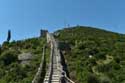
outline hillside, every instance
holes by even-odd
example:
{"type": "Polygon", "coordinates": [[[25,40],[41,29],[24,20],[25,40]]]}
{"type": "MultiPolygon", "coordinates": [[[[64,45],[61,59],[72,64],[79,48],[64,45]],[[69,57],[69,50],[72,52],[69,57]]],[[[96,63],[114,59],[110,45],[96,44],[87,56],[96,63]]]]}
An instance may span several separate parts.
{"type": "MultiPolygon", "coordinates": [[[[65,29],[59,30],[54,33],[56,38],[65,43],[69,45],[71,49],[70,51],[67,51],[63,49],[64,50],[63,54],[64,53],[69,70],[70,75],[71,79],[77,83],[124,83],[125,81],[125,47],[124,49],[125,43],[125,35],[111,32],[104,30],[99,29],[90,27],[78,26],[74,27],[66,28],[65,29]]],[[[65,46],[64,47],[65,49],[65,46]]]]}
{"type": "Polygon", "coordinates": [[[24,40],[8,42],[4,42],[0,49],[0,83],[31,83],[31,82],[37,71],[40,63],[41,62],[42,52],[42,47],[46,44],[45,37],[41,37],[43,38],[33,38],[24,40]]]}
{"type": "MultiPolygon", "coordinates": [[[[108,31],[100,29],[90,27],[80,26],[74,26],[76,27],[71,27],[56,31],[53,33],[56,39],[59,40],[59,47],[64,55],[67,65],[69,73],[70,78],[76,83],[125,83],[125,35],[108,31]]],[[[47,44],[46,43],[46,39],[44,34],[44,37],[33,38],[17,41],[8,42],[4,42],[0,47],[0,83],[31,83],[31,82],[37,71],[41,61],[42,53],[42,47],[47,44]]],[[[46,47],[46,62],[48,63],[50,59],[49,60],[50,49],[46,47]]],[[[48,67],[46,64],[46,68],[48,67]]],[[[49,43],[48,46],[49,48],[49,43]]]]}

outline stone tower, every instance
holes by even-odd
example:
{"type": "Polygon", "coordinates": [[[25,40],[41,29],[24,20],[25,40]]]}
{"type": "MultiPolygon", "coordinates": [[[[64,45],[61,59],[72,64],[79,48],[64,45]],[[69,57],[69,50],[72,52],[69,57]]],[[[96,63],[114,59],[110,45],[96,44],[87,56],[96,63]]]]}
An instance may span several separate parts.
{"type": "Polygon", "coordinates": [[[45,30],[41,29],[40,32],[40,37],[45,37],[47,32],[49,31],[47,30],[45,30]]]}

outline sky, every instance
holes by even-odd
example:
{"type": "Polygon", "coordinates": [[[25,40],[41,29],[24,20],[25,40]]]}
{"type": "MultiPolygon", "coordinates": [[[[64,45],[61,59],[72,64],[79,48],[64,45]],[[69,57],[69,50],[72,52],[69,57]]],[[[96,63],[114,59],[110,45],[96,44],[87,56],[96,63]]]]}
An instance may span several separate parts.
{"type": "Polygon", "coordinates": [[[122,33],[124,34],[125,32],[125,0],[0,0],[0,43],[1,43],[7,39],[7,31],[10,29],[12,33],[12,40],[19,40],[28,38],[35,37],[39,36],[40,30],[41,29],[46,29],[52,32],[59,29],[63,28],[67,25],[74,26],[78,25],[89,26],[97,27],[103,29],[104,29],[115,32],[122,33]]]}

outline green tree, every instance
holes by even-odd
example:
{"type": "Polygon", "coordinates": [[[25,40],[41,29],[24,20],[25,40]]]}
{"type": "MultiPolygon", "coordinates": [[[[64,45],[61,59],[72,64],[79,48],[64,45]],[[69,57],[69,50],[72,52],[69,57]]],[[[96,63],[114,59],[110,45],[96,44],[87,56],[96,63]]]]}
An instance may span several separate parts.
{"type": "Polygon", "coordinates": [[[9,42],[11,38],[11,30],[8,30],[8,33],[7,42],[9,42]]]}

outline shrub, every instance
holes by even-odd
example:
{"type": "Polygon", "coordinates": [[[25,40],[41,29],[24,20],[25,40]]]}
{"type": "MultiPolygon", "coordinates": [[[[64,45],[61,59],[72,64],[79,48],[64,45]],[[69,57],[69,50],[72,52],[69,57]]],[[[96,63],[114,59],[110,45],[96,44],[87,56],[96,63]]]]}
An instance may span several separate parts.
{"type": "Polygon", "coordinates": [[[110,79],[106,76],[101,76],[100,79],[100,83],[111,83],[110,79]]]}
{"type": "Polygon", "coordinates": [[[112,66],[113,65],[107,64],[102,64],[97,66],[97,70],[100,72],[109,72],[111,70],[112,66]]]}
{"type": "Polygon", "coordinates": [[[91,74],[88,75],[87,83],[99,83],[99,81],[97,77],[95,76],[97,75],[91,74]]]}
{"type": "Polygon", "coordinates": [[[8,50],[8,51],[3,52],[0,57],[0,60],[3,61],[4,65],[8,65],[12,63],[13,62],[17,61],[18,57],[17,59],[17,52],[12,50],[8,50]]]}

